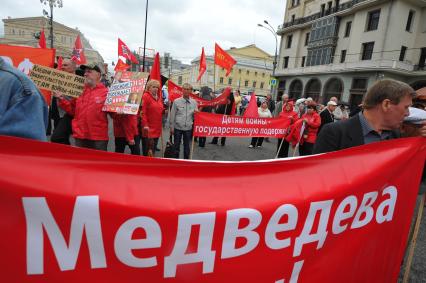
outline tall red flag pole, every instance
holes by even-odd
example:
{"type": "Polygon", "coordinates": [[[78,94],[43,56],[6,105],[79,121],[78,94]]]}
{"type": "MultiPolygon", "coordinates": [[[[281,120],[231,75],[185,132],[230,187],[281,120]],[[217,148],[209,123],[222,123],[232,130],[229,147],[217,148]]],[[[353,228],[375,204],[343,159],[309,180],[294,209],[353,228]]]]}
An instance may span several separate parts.
{"type": "MultiPolygon", "coordinates": [[[[200,57],[199,74],[197,80],[197,82],[201,80],[201,78],[205,72],[206,70],[206,59],[204,49],[204,47],[202,47],[202,52],[200,57]]],[[[201,81],[200,84],[201,86],[201,81]]]]}

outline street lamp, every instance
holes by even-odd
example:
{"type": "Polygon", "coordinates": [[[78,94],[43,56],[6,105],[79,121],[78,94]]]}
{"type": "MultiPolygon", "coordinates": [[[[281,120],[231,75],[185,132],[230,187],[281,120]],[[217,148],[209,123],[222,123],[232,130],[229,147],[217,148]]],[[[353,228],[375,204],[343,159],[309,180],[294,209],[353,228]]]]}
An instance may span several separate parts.
{"type": "MultiPolygon", "coordinates": [[[[50,18],[49,16],[50,22],[50,47],[53,48],[54,46],[53,41],[53,9],[54,7],[61,8],[63,7],[63,1],[61,0],[40,0],[40,4],[41,3],[45,5],[48,3],[50,8],[50,18]]],[[[43,8],[43,15],[48,16],[48,14],[43,8]]]]}
{"type": "MultiPolygon", "coordinates": [[[[275,39],[276,43],[275,48],[275,52],[273,64],[273,68],[272,77],[275,77],[275,74],[277,62],[277,54],[278,40],[276,32],[274,28],[269,24],[267,20],[263,20],[265,21],[263,22],[269,26],[265,26],[261,24],[258,24],[259,27],[262,27],[270,31],[273,35],[275,39]]],[[[274,88],[271,84],[271,92],[273,93],[273,97],[276,98],[275,96],[276,96],[273,90],[274,90],[274,88]]]]}

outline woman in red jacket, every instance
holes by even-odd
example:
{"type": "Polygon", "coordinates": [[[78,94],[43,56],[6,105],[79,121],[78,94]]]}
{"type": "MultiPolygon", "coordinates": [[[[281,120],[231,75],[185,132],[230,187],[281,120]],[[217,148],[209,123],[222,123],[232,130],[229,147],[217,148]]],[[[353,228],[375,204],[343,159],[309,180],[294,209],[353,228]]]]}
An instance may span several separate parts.
{"type": "Polygon", "coordinates": [[[148,147],[146,150],[144,147],[144,155],[147,156],[149,151],[153,155],[155,151],[154,149],[162,132],[162,117],[164,109],[160,89],[160,82],[156,80],[149,80],[146,86],[146,90],[142,97],[142,137],[148,139],[147,143],[148,147]]]}
{"type": "Polygon", "coordinates": [[[114,114],[113,117],[114,132],[115,140],[115,152],[120,153],[124,153],[125,147],[127,144],[129,147],[132,155],[140,155],[140,138],[138,128],[138,116],[136,115],[118,114],[114,114]]]}
{"type": "Polygon", "coordinates": [[[305,123],[305,128],[302,140],[304,141],[300,143],[299,150],[299,156],[312,155],[313,147],[317,137],[318,130],[321,124],[321,119],[319,115],[316,111],[316,103],[312,101],[307,106],[307,111],[301,118],[305,123]]]}
{"type": "MultiPolygon", "coordinates": [[[[283,108],[279,115],[279,117],[284,117],[289,120],[290,120],[290,125],[294,124],[298,119],[298,115],[294,110],[294,105],[292,101],[290,101],[283,105],[283,108]]],[[[289,144],[288,140],[287,142],[284,138],[282,139],[278,139],[277,147],[278,157],[279,158],[283,158],[288,157],[289,144]]]]}

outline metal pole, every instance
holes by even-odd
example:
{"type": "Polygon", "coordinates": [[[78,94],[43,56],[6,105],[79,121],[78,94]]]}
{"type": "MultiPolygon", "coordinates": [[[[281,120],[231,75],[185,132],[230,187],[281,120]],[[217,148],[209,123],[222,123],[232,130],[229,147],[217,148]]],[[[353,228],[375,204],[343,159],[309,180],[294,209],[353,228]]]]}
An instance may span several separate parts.
{"type": "Polygon", "coordinates": [[[144,40],[143,56],[143,60],[142,64],[143,62],[142,72],[146,71],[145,70],[145,58],[146,52],[145,54],[146,50],[146,40],[147,24],[148,7],[148,0],[146,0],[146,10],[145,23],[144,40]]]}
{"type": "Polygon", "coordinates": [[[54,47],[53,32],[53,1],[49,1],[50,9],[50,37],[51,35],[50,42],[50,47],[52,48],[54,47]]]}
{"type": "MultiPolygon", "coordinates": [[[[267,22],[269,21],[264,20],[264,23],[268,25],[269,27],[269,28],[261,24],[258,24],[258,26],[262,27],[270,31],[273,35],[275,39],[276,43],[275,48],[275,52],[274,56],[273,65],[272,77],[275,77],[275,74],[277,62],[277,51],[278,41],[275,29],[267,22]]],[[[271,92],[273,96],[274,99],[276,99],[276,87],[274,88],[275,87],[271,85],[271,92]]]]}

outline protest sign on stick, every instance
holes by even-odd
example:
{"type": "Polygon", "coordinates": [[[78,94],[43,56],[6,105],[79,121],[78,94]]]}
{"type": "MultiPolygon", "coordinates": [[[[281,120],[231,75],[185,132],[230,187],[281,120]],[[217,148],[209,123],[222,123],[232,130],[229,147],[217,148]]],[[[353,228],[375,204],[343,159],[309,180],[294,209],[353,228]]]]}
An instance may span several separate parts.
{"type": "Polygon", "coordinates": [[[116,74],[115,82],[110,88],[102,111],[111,112],[125,114],[129,114],[136,115],[138,111],[141,100],[146,83],[147,83],[148,73],[134,72],[120,72],[116,74]]]}

